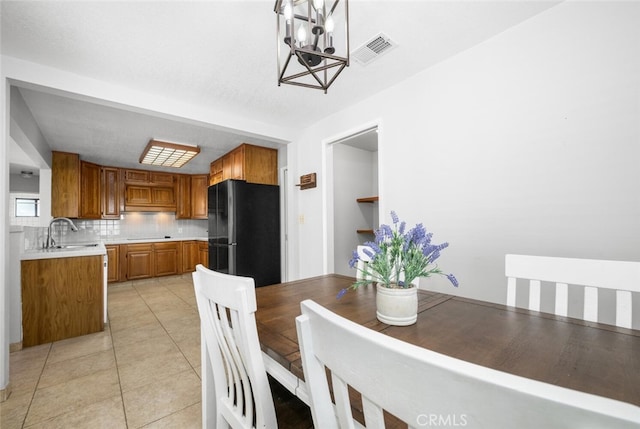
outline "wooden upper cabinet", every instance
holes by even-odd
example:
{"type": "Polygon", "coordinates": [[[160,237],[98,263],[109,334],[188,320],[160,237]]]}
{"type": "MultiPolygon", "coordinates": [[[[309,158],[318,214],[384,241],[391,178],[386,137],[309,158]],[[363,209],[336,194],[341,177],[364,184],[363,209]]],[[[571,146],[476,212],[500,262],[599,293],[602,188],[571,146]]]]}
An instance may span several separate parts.
{"type": "Polygon", "coordinates": [[[100,165],[84,161],[80,161],[81,166],[80,183],[80,210],[79,217],[85,219],[101,219],[101,167],[100,165]]]}
{"type": "Polygon", "coordinates": [[[191,177],[187,175],[178,175],[177,182],[177,198],[176,215],[176,219],[187,219],[191,218],[191,177]]]}
{"type": "Polygon", "coordinates": [[[123,169],[121,175],[124,188],[123,192],[124,196],[124,211],[176,211],[176,206],[177,180],[175,174],[154,172],[142,170],[123,169]]]}
{"type": "Polygon", "coordinates": [[[208,193],[209,175],[178,175],[177,196],[176,219],[208,219],[208,193]]]}
{"type": "Polygon", "coordinates": [[[107,219],[118,219],[120,215],[121,198],[120,185],[119,169],[111,167],[102,167],[101,182],[102,206],[102,218],[107,219]]]}
{"type": "Polygon", "coordinates": [[[191,175],[191,219],[208,219],[208,185],[209,179],[208,175],[191,175]]]}
{"type": "Polygon", "coordinates": [[[176,175],[171,173],[167,173],[143,170],[125,169],[123,171],[123,179],[125,184],[141,184],[153,186],[173,186],[176,181],[176,175]]]}
{"type": "Polygon", "coordinates": [[[142,170],[136,170],[125,169],[123,172],[123,182],[126,184],[134,183],[143,184],[148,184],[150,180],[150,172],[142,170]]]}
{"type": "Polygon", "coordinates": [[[247,144],[243,144],[222,157],[212,162],[210,166],[210,184],[212,185],[228,179],[232,179],[245,180],[250,183],[271,184],[275,185],[278,183],[277,168],[277,150],[275,149],[247,144]]]}
{"type": "Polygon", "coordinates": [[[244,158],[245,160],[245,146],[241,145],[223,158],[223,175],[225,179],[245,180],[244,158]]]}
{"type": "Polygon", "coordinates": [[[80,201],[80,162],[79,155],[71,153],[52,151],[52,166],[51,215],[54,217],[64,217],[77,218],[79,215],[80,201]]]}
{"type": "MultiPolygon", "coordinates": [[[[79,160],[79,154],[59,152],[53,151],[52,156],[52,205],[51,216],[56,217],[63,217],[87,219],[99,219],[103,217],[105,200],[104,192],[112,192],[113,183],[105,182],[101,165],[79,160]]],[[[118,192],[117,185],[114,191],[114,207],[117,211],[114,217],[119,217],[118,192]]]]}
{"type": "Polygon", "coordinates": [[[151,205],[159,207],[176,208],[176,198],[175,191],[174,187],[151,187],[151,205]]]}
{"type": "Polygon", "coordinates": [[[278,154],[276,149],[262,147],[245,144],[243,158],[244,180],[251,183],[278,185],[277,158],[278,154]]]}
{"type": "Polygon", "coordinates": [[[208,213],[207,199],[209,176],[205,174],[189,175],[110,167],[105,167],[81,160],[77,154],[54,151],[52,167],[52,216],[89,219],[118,219],[122,211],[138,211],[147,212],[176,211],[176,219],[207,219],[208,213]]]}
{"type": "Polygon", "coordinates": [[[219,158],[211,163],[210,166],[209,184],[212,185],[223,181],[223,159],[219,158]]]}
{"type": "Polygon", "coordinates": [[[152,186],[174,186],[177,180],[176,175],[169,173],[149,172],[149,184],[152,186]]]}

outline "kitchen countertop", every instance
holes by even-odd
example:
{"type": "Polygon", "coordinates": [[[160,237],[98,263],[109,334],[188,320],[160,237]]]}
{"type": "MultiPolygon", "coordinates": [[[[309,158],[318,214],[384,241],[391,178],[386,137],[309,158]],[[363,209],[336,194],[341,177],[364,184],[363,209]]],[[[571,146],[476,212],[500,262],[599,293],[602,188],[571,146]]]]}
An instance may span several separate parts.
{"type": "MultiPolygon", "coordinates": [[[[182,236],[178,237],[133,237],[129,238],[121,237],[98,242],[96,246],[90,247],[77,247],[62,249],[33,249],[25,250],[21,255],[21,260],[49,259],[53,258],[74,257],[101,255],[106,255],[106,245],[134,244],[143,243],[169,242],[178,241],[208,241],[208,237],[187,237],[182,236]]],[[[64,243],[68,245],[73,245],[76,243],[64,243]]],[[[89,243],[77,243],[80,245],[89,243]]]]}
{"type": "Polygon", "coordinates": [[[104,240],[101,242],[107,245],[129,244],[144,243],[166,242],[179,241],[208,241],[208,237],[172,236],[168,237],[164,236],[160,236],[156,237],[121,237],[104,240]]]}
{"type": "Polygon", "coordinates": [[[106,249],[103,243],[97,243],[97,245],[92,247],[77,247],[62,249],[35,249],[25,250],[21,255],[21,260],[51,259],[56,258],[77,257],[101,255],[106,255],[106,249]]]}

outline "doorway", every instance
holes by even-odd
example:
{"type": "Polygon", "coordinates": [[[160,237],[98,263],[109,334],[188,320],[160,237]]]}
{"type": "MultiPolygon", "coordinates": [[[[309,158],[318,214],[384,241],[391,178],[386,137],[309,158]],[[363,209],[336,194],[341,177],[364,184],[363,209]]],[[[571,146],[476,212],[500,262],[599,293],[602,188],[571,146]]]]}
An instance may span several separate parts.
{"type": "Polygon", "coordinates": [[[378,199],[378,135],[377,126],[335,142],[332,144],[333,165],[333,272],[354,277],[355,271],[348,264],[354,250],[358,245],[374,239],[373,231],[378,225],[379,214],[378,199]]]}

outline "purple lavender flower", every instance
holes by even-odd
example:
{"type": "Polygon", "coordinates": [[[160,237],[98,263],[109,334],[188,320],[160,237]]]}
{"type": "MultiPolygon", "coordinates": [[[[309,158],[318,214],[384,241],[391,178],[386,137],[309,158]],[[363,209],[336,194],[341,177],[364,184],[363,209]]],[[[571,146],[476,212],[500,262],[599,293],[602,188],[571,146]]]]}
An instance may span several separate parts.
{"type": "Polygon", "coordinates": [[[413,230],[413,236],[415,241],[422,241],[427,235],[426,229],[424,227],[422,223],[418,223],[413,230]]]}
{"type": "Polygon", "coordinates": [[[382,233],[384,238],[391,238],[393,235],[393,231],[389,225],[383,224],[381,227],[382,233]]]}
{"type": "MultiPolygon", "coordinates": [[[[395,211],[391,211],[392,224],[383,224],[375,232],[375,241],[365,243],[364,249],[354,251],[351,260],[349,261],[350,267],[362,270],[366,274],[366,278],[357,280],[350,288],[355,289],[359,286],[377,282],[389,287],[393,284],[410,285],[415,278],[428,277],[436,274],[446,276],[453,285],[457,287],[459,283],[453,274],[444,274],[435,262],[441,255],[441,251],[449,246],[447,242],[440,244],[431,244],[433,233],[428,232],[422,223],[418,223],[412,228],[407,230],[406,222],[400,220],[395,211]],[[367,261],[366,269],[358,268],[358,263],[361,259],[367,261]]],[[[349,288],[341,290],[338,294],[338,298],[342,297],[349,288]]]]}
{"type": "Polygon", "coordinates": [[[342,288],[338,293],[336,297],[338,299],[342,298],[347,292],[347,290],[346,288],[342,288]]]}
{"type": "Polygon", "coordinates": [[[368,256],[372,257],[381,252],[381,250],[377,243],[371,242],[365,242],[365,252],[368,256]],[[367,251],[367,250],[371,249],[374,253],[369,254],[367,251]],[[366,248],[368,247],[369,249],[366,248]]]}
{"type": "Polygon", "coordinates": [[[458,281],[457,280],[453,274],[447,274],[446,276],[453,285],[453,286],[458,287],[459,285],[458,281]]]}
{"type": "Polygon", "coordinates": [[[349,262],[349,266],[350,268],[354,268],[358,265],[357,264],[359,257],[357,250],[354,250],[352,254],[352,257],[349,262]]]}
{"type": "Polygon", "coordinates": [[[428,257],[434,252],[437,250],[437,246],[436,246],[429,244],[424,244],[422,248],[422,252],[424,256],[428,257]]]}
{"type": "Polygon", "coordinates": [[[375,252],[372,248],[365,246],[363,249],[363,253],[370,258],[372,258],[375,256],[375,252]]]}

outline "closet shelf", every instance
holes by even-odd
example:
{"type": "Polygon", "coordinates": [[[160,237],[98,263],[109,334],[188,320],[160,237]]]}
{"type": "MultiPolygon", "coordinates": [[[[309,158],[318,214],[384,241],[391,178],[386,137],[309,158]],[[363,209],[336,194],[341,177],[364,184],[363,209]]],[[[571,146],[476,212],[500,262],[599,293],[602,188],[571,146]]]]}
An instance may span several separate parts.
{"type": "MultiPolygon", "coordinates": [[[[366,197],[358,198],[355,200],[359,203],[373,203],[378,201],[380,197],[376,196],[372,196],[370,197],[366,197]]],[[[355,231],[359,234],[374,234],[374,230],[372,229],[358,229],[355,231]]]]}
{"type": "Polygon", "coordinates": [[[360,234],[374,234],[374,230],[372,229],[357,229],[356,232],[360,234]]]}

